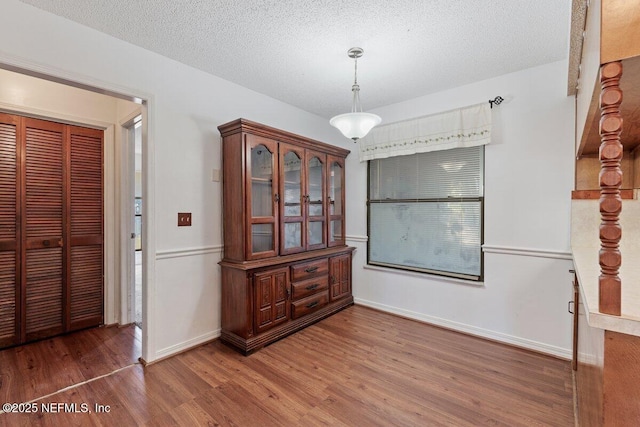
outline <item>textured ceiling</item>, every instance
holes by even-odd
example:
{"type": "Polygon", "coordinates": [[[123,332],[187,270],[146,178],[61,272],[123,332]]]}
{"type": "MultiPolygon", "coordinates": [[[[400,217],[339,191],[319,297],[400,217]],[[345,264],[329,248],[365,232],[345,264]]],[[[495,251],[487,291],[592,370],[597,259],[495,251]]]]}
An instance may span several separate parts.
{"type": "Polygon", "coordinates": [[[219,0],[23,0],[23,2],[72,20],[327,118],[350,110],[353,61],[345,53],[353,46],[363,47],[365,54],[357,63],[363,109],[367,110],[526,68],[564,59],[568,56],[571,4],[569,0],[219,0]]]}

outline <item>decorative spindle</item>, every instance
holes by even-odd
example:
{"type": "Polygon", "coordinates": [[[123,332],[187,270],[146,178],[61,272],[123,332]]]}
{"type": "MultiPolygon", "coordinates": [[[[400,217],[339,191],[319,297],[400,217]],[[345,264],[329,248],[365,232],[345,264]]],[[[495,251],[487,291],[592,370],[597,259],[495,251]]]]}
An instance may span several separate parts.
{"type": "Polygon", "coordinates": [[[620,196],[620,189],[622,182],[622,171],[620,167],[623,154],[623,147],[620,141],[623,121],[620,114],[620,107],[623,95],[619,85],[622,72],[622,65],[620,61],[603,64],[600,69],[601,94],[600,99],[601,116],[600,123],[600,130],[601,142],[599,153],[601,164],[599,179],[601,189],[599,202],[602,222],[599,231],[601,246],[599,253],[599,260],[601,271],[599,278],[599,311],[606,314],[621,315],[621,280],[619,276],[619,269],[621,265],[621,256],[619,245],[622,233],[619,218],[622,208],[622,200],[620,196]]]}

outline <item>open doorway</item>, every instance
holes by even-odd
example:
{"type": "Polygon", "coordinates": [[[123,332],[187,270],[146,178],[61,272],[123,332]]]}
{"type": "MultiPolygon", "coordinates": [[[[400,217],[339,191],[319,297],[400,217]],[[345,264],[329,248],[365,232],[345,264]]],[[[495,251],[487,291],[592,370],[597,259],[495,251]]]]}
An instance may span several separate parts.
{"type": "MultiPolygon", "coordinates": [[[[120,328],[97,328],[74,332],[73,336],[58,336],[55,342],[92,342],[91,347],[61,351],[59,357],[43,352],[43,363],[67,365],[83,359],[102,360],[102,354],[112,355],[104,366],[93,366],[92,374],[101,375],[137,363],[140,357],[145,355],[146,331],[150,322],[145,320],[145,331],[132,325],[135,321],[134,307],[137,302],[139,325],[142,317],[142,251],[138,252],[137,275],[135,248],[142,249],[142,215],[148,215],[140,205],[138,222],[135,217],[135,196],[140,197],[144,189],[141,173],[142,169],[142,148],[147,148],[147,102],[95,88],[0,63],[0,111],[46,121],[104,131],[103,159],[101,166],[103,177],[103,216],[102,220],[104,245],[103,272],[103,309],[105,325],[120,325],[120,328]],[[129,274],[125,256],[132,258],[132,296],[137,282],[138,300],[130,298],[123,284],[128,282],[124,276],[129,274]],[[130,121],[132,132],[131,155],[122,153],[128,149],[128,137],[122,121],[130,121]],[[131,195],[123,187],[124,176],[131,173],[131,195]],[[124,314],[123,305],[129,305],[128,314],[124,314]],[[124,158],[131,159],[130,165],[123,163],[124,158]],[[22,94],[22,97],[11,96],[13,92],[22,94]],[[73,337],[95,336],[89,339],[73,337]],[[128,249],[129,242],[132,247],[130,254],[128,249]],[[131,232],[137,235],[129,238],[131,232]]],[[[72,385],[77,379],[63,375],[69,370],[61,368],[47,377],[55,390],[72,385]]],[[[19,369],[24,363],[16,356],[15,368],[19,369]]],[[[40,398],[41,394],[32,395],[28,400],[40,398]]],[[[153,266],[153,260],[146,260],[146,266],[153,266]]],[[[50,341],[43,341],[32,345],[44,345],[50,341]]],[[[16,347],[14,351],[20,354],[20,348],[16,347]]],[[[144,243],[145,248],[154,246],[144,243]]],[[[153,167],[145,166],[148,172],[153,167]]],[[[151,222],[145,219],[145,226],[151,222]]]]}
{"type": "Polygon", "coordinates": [[[137,116],[133,131],[134,135],[134,231],[135,235],[134,252],[134,277],[134,323],[142,329],[142,253],[143,249],[142,244],[142,211],[143,207],[142,192],[142,116],[137,116]]]}
{"type": "MultiPolygon", "coordinates": [[[[152,174],[153,164],[148,163],[150,146],[149,133],[149,105],[147,101],[152,95],[118,87],[112,87],[103,81],[100,88],[93,86],[93,80],[58,70],[50,70],[52,74],[45,74],[39,65],[22,61],[18,63],[0,54],[0,111],[21,114],[27,116],[104,130],[105,147],[103,168],[104,178],[104,324],[109,325],[124,325],[135,323],[135,237],[130,237],[135,231],[135,159],[144,164],[141,174],[152,174]],[[144,152],[135,156],[135,145],[132,146],[132,155],[128,153],[127,123],[135,129],[137,123],[139,144],[144,152]],[[13,93],[21,93],[23,97],[15,97],[13,93]],[[131,195],[125,182],[127,186],[131,183],[131,195]],[[133,178],[125,177],[131,173],[133,178]]],[[[146,293],[153,285],[155,259],[151,254],[155,253],[155,241],[147,229],[153,226],[153,216],[148,207],[153,205],[153,180],[139,179],[139,187],[144,195],[144,206],[140,206],[141,211],[138,236],[139,248],[145,250],[139,252],[138,274],[139,290],[143,297],[141,313],[143,330],[138,329],[136,340],[141,341],[142,358],[149,361],[149,329],[154,320],[147,318],[149,300],[146,293]]]]}
{"type": "Polygon", "coordinates": [[[124,196],[128,201],[124,204],[128,206],[127,213],[130,239],[127,245],[127,254],[126,259],[128,278],[126,286],[128,298],[128,305],[129,309],[126,317],[138,327],[142,329],[143,325],[142,307],[143,253],[142,225],[144,204],[142,194],[142,115],[137,115],[122,125],[126,134],[125,142],[126,161],[122,162],[126,165],[124,169],[126,175],[124,196]]]}

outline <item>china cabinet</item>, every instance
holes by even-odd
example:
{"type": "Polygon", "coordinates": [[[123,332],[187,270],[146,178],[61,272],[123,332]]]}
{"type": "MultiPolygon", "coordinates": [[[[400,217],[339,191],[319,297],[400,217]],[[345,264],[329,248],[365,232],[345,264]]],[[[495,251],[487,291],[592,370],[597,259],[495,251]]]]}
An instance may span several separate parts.
{"type": "Polygon", "coordinates": [[[354,248],[345,246],[345,159],[350,151],[243,119],[218,126],[222,137],[223,161],[223,193],[224,257],[220,263],[222,270],[222,340],[248,353],[300,329],[353,303],[351,291],[351,259],[354,248]]]}

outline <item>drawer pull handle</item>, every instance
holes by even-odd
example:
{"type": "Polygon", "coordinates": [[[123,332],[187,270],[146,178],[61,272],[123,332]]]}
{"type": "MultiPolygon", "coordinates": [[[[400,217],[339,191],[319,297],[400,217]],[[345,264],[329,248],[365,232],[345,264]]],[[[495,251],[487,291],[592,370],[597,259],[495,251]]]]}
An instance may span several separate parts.
{"type": "Polygon", "coordinates": [[[49,247],[51,245],[51,241],[49,240],[43,240],[42,243],[44,247],[49,247]]]}
{"type": "Polygon", "coordinates": [[[306,308],[312,308],[318,305],[318,301],[313,301],[315,302],[312,302],[306,305],[306,308]]]}
{"type": "Polygon", "coordinates": [[[316,283],[317,284],[313,284],[306,287],[306,290],[313,290],[315,289],[320,285],[316,283]]]}
{"type": "Polygon", "coordinates": [[[305,270],[305,272],[310,273],[312,273],[318,270],[318,267],[316,266],[312,267],[307,267],[305,270]]]}

